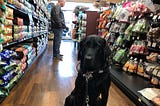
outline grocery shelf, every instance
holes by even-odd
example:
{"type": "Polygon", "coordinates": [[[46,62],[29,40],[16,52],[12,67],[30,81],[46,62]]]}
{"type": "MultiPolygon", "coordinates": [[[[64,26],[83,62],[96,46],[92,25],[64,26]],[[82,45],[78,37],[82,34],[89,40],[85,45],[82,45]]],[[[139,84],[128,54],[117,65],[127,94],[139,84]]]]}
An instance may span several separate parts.
{"type": "Polygon", "coordinates": [[[118,66],[112,65],[114,66],[111,66],[110,70],[111,74],[111,78],[113,82],[114,83],[131,99],[136,105],[137,106],[154,106],[154,103],[148,100],[139,93],[138,92],[138,91],[143,89],[146,88],[152,87],[153,88],[154,86],[150,84],[149,80],[146,79],[142,77],[129,73],[125,72],[118,66]]]}
{"type": "Polygon", "coordinates": [[[15,10],[27,15],[28,13],[18,8],[14,5],[9,3],[8,3],[5,5],[15,10]]]}
{"type": "MultiPolygon", "coordinates": [[[[12,37],[13,39],[7,42],[6,41],[4,38],[4,42],[2,42],[3,49],[9,49],[13,47],[22,43],[33,44],[33,45],[38,44],[36,45],[40,46],[38,53],[37,52],[37,46],[35,46],[35,53],[36,54],[32,55],[33,56],[35,56],[28,61],[30,62],[26,61],[25,62],[27,65],[23,73],[22,71],[19,77],[13,77],[18,79],[12,81],[13,86],[9,86],[8,88],[4,86],[4,87],[2,86],[0,87],[2,95],[3,89],[8,90],[6,91],[7,93],[3,95],[5,96],[0,96],[0,103],[4,102],[3,101],[7,96],[10,91],[15,86],[25,73],[25,72],[29,70],[32,65],[38,58],[38,57],[42,55],[45,50],[47,46],[48,39],[47,35],[48,33],[47,26],[47,22],[48,24],[46,17],[40,17],[40,15],[43,15],[43,13],[38,12],[40,11],[35,11],[35,9],[30,10],[32,9],[23,8],[23,9],[18,6],[14,4],[8,3],[10,2],[5,1],[4,3],[5,3],[4,5],[13,10],[13,13],[7,13],[13,17],[6,17],[6,18],[11,20],[13,24],[12,27],[12,37]],[[13,31],[17,29],[15,28],[14,30],[14,25],[22,26],[23,25],[27,26],[28,27],[27,31],[25,28],[24,34],[20,32],[23,32],[22,28],[21,30],[18,34],[23,35],[24,38],[23,39],[20,35],[18,39],[16,35],[15,40],[14,38],[14,34],[17,34],[17,33],[13,31]],[[23,20],[23,22],[22,24],[18,24],[18,19],[16,18],[19,18],[23,20]],[[40,43],[42,45],[37,45],[40,43]]],[[[36,7],[35,1],[31,0],[28,0],[30,1],[26,1],[29,3],[35,7],[36,7]]],[[[44,14],[45,15],[45,12],[44,14]]]]}
{"type": "MultiPolygon", "coordinates": [[[[24,15],[28,15],[28,12],[26,12],[20,9],[13,4],[7,3],[6,6],[7,6],[15,10],[17,11],[15,12],[19,12],[19,13],[24,15]]],[[[33,18],[42,22],[44,22],[45,19],[41,17],[36,16],[32,14],[32,16],[33,18]]]]}
{"type": "MultiPolygon", "coordinates": [[[[46,44],[40,51],[38,55],[36,56],[35,57],[32,62],[28,65],[24,71],[24,74],[22,74],[22,75],[17,81],[18,83],[20,79],[21,80],[23,76],[30,68],[35,61],[41,56],[46,49],[46,44]]],[[[6,97],[0,97],[0,103],[2,103],[6,97]]],[[[13,86],[12,86],[11,90],[10,88],[11,91],[13,87],[14,88],[14,87],[16,84],[13,86]]]]}
{"type": "Polygon", "coordinates": [[[47,34],[49,32],[47,31],[43,31],[45,32],[41,32],[36,35],[26,38],[23,38],[23,39],[10,42],[9,42],[5,44],[3,44],[3,48],[7,48],[6,47],[14,45],[20,43],[24,42],[33,38],[38,37],[44,34],[47,34]]]}

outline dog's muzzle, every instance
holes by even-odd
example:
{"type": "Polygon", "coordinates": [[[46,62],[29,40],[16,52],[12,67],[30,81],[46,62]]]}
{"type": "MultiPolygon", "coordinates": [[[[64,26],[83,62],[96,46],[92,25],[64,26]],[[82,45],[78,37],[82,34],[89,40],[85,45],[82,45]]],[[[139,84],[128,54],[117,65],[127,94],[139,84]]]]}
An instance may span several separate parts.
{"type": "Polygon", "coordinates": [[[86,55],[85,58],[86,61],[92,61],[92,56],[88,55],[86,55]]]}
{"type": "Polygon", "coordinates": [[[84,58],[84,65],[86,69],[93,69],[95,65],[94,62],[94,57],[90,55],[86,55],[84,58]]]}
{"type": "Polygon", "coordinates": [[[95,54],[93,53],[97,52],[93,50],[95,49],[90,48],[89,47],[87,51],[86,49],[86,52],[84,56],[85,61],[91,62],[92,60],[93,62],[94,56],[95,54]]]}

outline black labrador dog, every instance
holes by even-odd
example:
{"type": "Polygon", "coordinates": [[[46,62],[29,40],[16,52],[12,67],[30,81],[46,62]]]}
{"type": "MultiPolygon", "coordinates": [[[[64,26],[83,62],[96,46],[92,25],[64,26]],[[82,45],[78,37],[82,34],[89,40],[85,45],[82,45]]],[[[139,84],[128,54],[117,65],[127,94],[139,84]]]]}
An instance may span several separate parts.
{"type": "Polygon", "coordinates": [[[107,59],[111,53],[111,51],[107,45],[106,42],[106,40],[96,35],[89,35],[80,42],[78,54],[78,59],[80,62],[80,68],[78,71],[78,75],[75,82],[75,87],[74,89],[68,97],[66,97],[64,106],[106,106],[108,98],[109,89],[111,80],[110,79],[110,75],[108,61],[107,59]]]}

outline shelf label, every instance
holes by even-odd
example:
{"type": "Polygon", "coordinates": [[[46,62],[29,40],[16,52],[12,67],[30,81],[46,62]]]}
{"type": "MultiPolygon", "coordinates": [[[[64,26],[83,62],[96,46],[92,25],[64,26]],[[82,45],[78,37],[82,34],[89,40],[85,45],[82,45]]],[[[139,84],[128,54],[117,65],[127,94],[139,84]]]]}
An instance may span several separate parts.
{"type": "Polygon", "coordinates": [[[148,46],[151,46],[151,42],[149,40],[148,42],[148,46]]]}
{"type": "Polygon", "coordinates": [[[154,21],[157,17],[157,15],[154,15],[153,19],[154,21]]]}
{"type": "Polygon", "coordinates": [[[142,101],[139,97],[138,100],[140,103],[142,101]]]}
{"type": "MultiPolygon", "coordinates": [[[[3,49],[3,46],[4,45],[0,44],[0,53],[3,49]]],[[[0,59],[1,61],[1,57],[0,59]]]]}
{"type": "Polygon", "coordinates": [[[157,44],[154,42],[153,41],[152,47],[156,47],[157,44]]]}
{"type": "Polygon", "coordinates": [[[29,20],[30,20],[29,24],[33,26],[34,26],[34,22],[32,16],[32,14],[30,13],[28,13],[29,20]]]}
{"type": "Polygon", "coordinates": [[[35,4],[36,4],[36,0],[33,0],[35,4]]]}

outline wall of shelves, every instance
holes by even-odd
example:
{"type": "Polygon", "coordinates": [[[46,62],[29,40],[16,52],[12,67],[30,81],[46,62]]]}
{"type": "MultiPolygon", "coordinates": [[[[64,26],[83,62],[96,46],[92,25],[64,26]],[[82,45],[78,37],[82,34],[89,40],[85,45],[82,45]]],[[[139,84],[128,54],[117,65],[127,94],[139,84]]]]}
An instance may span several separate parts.
{"type": "Polygon", "coordinates": [[[27,71],[33,63],[44,51],[47,46],[48,40],[48,16],[47,9],[45,8],[47,4],[47,0],[16,0],[8,0],[8,2],[5,2],[1,1],[0,3],[5,8],[0,10],[3,14],[0,15],[0,23],[1,27],[0,36],[0,43],[1,47],[0,56],[0,101],[1,102],[8,96],[10,91],[23,76],[27,71]]]}
{"type": "MultiPolygon", "coordinates": [[[[139,91],[145,88],[155,88],[159,89],[160,88],[159,84],[160,80],[159,61],[159,52],[159,36],[158,32],[160,32],[160,23],[159,16],[160,18],[159,12],[158,10],[154,11],[150,10],[145,0],[143,3],[142,1],[134,1],[130,2],[126,2],[121,4],[110,6],[110,8],[99,15],[102,16],[102,24],[107,21],[107,22],[103,28],[105,28],[107,33],[104,33],[106,34],[101,36],[106,38],[108,44],[112,50],[112,54],[110,59],[110,63],[112,64],[111,70],[111,74],[112,80],[137,106],[152,106],[156,105],[153,100],[153,97],[151,101],[147,99],[138,92],[139,91]],[[112,11],[111,12],[110,14],[104,13],[108,11],[112,11]],[[138,5],[141,4],[141,6],[139,7],[143,7],[145,8],[139,8],[138,5]],[[134,9],[131,7],[134,6],[134,9]],[[145,9],[145,11],[142,10],[145,9]],[[132,8],[133,10],[130,9],[132,8]],[[151,69],[152,66],[152,71],[151,69]]],[[[153,3],[149,3],[152,4],[149,6],[154,7],[153,3]]]]}

